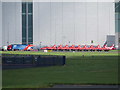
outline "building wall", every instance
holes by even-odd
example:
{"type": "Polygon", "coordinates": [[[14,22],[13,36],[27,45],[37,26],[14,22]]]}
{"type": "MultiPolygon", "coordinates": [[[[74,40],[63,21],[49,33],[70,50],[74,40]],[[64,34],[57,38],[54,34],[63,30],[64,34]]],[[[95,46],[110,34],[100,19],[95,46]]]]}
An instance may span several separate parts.
{"type": "MultiPolygon", "coordinates": [[[[99,3],[91,2],[93,3],[80,2],[76,3],[68,2],[57,2],[59,3],[51,2],[53,3],[47,2],[34,2],[33,5],[33,44],[35,45],[39,45],[41,41],[42,46],[43,45],[51,45],[55,44],[59,45],[60,44],[64,45],[68,44],[72,45],[73,44],[77,45],[80,44],[91,44],[91,40],[93,40],[94,44],[98,44],[103,45],[106,40],[106,36],[109,35],[114,35],[115,33],[115,17],[114,4],[105,2],[106,3],[99,3]]],[[[22,8],[20,7],[22,6],[20,2],[3,2],[2,5],[2,41],[3,45],[11,44],[16,43],[22,43],[22,17],[21,13],[22,8]]]]}
{"type": "Polygon", "coordinates": [[[120,49],[120,40],[119,42],[120,36],[120,12],[116,12],[115,16],[116,14],[116,18],[115,21],[116,19],[115,24],[115,32],[116,30],[115,35],[115,43],[116,47],[120,49]]]}
{"type": "Polygon", "coordinates": [[[2,2],[0,0],[0,48],[2,45],[2,2]]]}
{"type": "Polygon", "coordinates": [[[120,49],[120,32],[116,32],[115,39],[116,48],[120,49]]]}
{"type": "Polygon", "coordinates": [[[21,19],[22,21],[21,16],[21,3],[19,2],[2,2],[2,44],[5,45],[18,43],[22,43],[22,23],[21,19]]]}
{"type": "Polygon", "coordinates": [[[107,2],[103,3],[101,2],[97,3],[93,2],[89,3],[83,2],[72,3],[72,2],[49,2],[34,2],[33,5],[33,41],[34,45],[39,45],[41,41],[42,46],[43,45],[51,45],[55,44],[59,45],[60,44],[64,45],[68,44],[72,45],[71,44],[79,45],[77,44],[91,44],[91,40],[93,40],[93,44],[98,44],[103,45],[106,41],[106,36],[109,35],[115,35],[115,18],[114,3],[107,2]]]}
{"type": "Polygon", "coordinates": [[[118,2],[114,5],[116,5],[115,8],[116,6],[115,11],[115,30],[116,36],[115,34],[116,41],[115,39],[116,43],[115,41],[116,45],[116,48],[120,49],[120,2],[118,2]]]}
{"type": "Polygon", "coordinates": [[[115,30],[116,32],[120,32],[120,12],[116,12],[115,15],[115,25],[116,29],[115,30]]]}

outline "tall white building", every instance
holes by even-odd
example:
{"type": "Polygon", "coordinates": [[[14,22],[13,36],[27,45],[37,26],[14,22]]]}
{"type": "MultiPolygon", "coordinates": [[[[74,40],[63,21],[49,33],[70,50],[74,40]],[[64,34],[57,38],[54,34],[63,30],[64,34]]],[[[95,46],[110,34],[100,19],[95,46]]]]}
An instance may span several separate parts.
{"type": "Polygon", "coordinates": [[[54,44],[58,45],[62,44],[63,45],[69,44],[70,45],[74,44],[76,45],[87,44],[91,44],[92,39],[93,40],[93,44],[97,45],[98,44],[103,45],[106,41],[107,34],[108,35],[115,35],[115,3],[111,2],[4,2],[0,3],[0,10],[2,14],[0,12],[0,17],[2,17],[0,21],[2,21],[2,45],[14,44],[18,43],[39,45],[40,43],[43,45],[54,45],[54,44]]]}

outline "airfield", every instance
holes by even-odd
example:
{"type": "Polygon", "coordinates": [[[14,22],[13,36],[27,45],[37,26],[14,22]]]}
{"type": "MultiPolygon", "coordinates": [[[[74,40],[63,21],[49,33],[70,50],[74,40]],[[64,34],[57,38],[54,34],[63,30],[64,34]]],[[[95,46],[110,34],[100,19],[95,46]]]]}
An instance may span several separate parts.
{"type": "Polygon", "coordinates": [[[119,57],[118,50],[113,50],[108,52],[101,51],[103,52],[49,52],[33,51],[2,51],[1,54],[16,54],[35,55],[65,55],[66,57],[66,64],[63,66],[55,66],[45,67],[29,68],[21,69],[3,70],[2,73],[2,77],[3,83],[2,81],[3,88],[50,88],[55,86],[56,85],[115,85],[120,84],[118,81],[118,62],[119,64],[118,57],[119,57]]]}

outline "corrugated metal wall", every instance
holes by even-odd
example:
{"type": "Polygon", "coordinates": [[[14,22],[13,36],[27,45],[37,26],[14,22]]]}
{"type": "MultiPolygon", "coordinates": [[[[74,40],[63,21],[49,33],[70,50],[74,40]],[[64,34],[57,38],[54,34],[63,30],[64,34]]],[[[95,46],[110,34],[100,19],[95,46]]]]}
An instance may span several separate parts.
{"type": "Polygon", "coordinates": [[[0,0],[0,46],[2,46],[2,2],[0,0]]]}
{"type": "Polygon", "coordinates": [[[21,16],[21,3],[19,2],[2,2],[2,44],[5,45],[17,43],[22,43],[22,27],[21,23],[22,25],[21,19],[22,21],[21,16]]]}
{"type": "MultiPolygon", "coordinates": [[[[41,41],[42,43],[40,44],[45,45],[49,45],[58,44],[56,45],[63,44],[61,45],[70,44],[68,45],[76,44],[74,45],[83,44],[91,44],[91,40],[95,41],[94,42],[93,44],[98,44],[103,45],[106,40],[106,36],[109,35],[114,35],[115,33],[115,18],[114,3],[102,2],[98,3],[92,2],[75,2],[77,3],[69,2],[43,2],[34,2],[33,5],[33,44],[35,45],[39,45],[41,41]]],[[[2,5],[2,16],[3,14],[2,21],[2,41],[3,45],[5,45],[15,43],[22,43],[22,23],[21,6],[21,2],[3,2],[2,5]]]]}
{"type": "Polygon", "coordinates": [[[56,45],[63,44],[61,45],[70,44],[70,45],[73,44],[77,45],[80,44],[90,44],[91,40],[95,41],[94,42],[93,44],[98,44],[103,45],[106,40],[106,36],[109,35],[114,35],[115,33],[115,19],[114,3],[108,2],[103,2],[98,3],[94,2],[75,2],[77,3],[69,2],[46,2],[34,2],[33,5],[33,21],[34,28],[33,26],[33,40],[35,45],[39,45],[41,41],[42,43],[40,44],[45,45],[49,45],[58,44],[56,45]]]}

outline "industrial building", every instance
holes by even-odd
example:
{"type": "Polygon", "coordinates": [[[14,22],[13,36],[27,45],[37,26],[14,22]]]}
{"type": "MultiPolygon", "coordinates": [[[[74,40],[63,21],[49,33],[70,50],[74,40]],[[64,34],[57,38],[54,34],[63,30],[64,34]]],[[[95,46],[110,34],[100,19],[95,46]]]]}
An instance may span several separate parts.
{"type": "Polygon", "coordinates": [[[115,41],[116,47],[120,49],[120,5],[120,0],[118,0],[119,2],[118,1],[115,5],[115,41]]]}
{"type": "Polygon", "coordinates": [[[42,45],[46,46],[47,45],[54,45],[54,44],[58,45],[63,44],[61,45],[66,45],[66,44],[70,45],[74,44],[75,45],[91,45],[89,44],[98,45],[104,45],[108,40],[108,46],[109,46],[114,43],[114,44],[118,45],[118,37],[117,37],[119,30],[120,27],[118,27],[120,23],[119,16],[120,16],[119,12],[120,8],[119,6],[116,7],[114,2],[37,2],[33,0],[32,2],[0,2],[0,26],[2,31],[0,31],[2,33],[2,37],[0,41],[2,42],[2,45],[17,44],[25,44],[42,45]]]}

